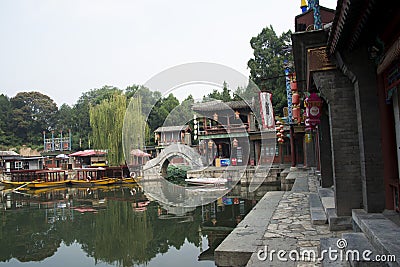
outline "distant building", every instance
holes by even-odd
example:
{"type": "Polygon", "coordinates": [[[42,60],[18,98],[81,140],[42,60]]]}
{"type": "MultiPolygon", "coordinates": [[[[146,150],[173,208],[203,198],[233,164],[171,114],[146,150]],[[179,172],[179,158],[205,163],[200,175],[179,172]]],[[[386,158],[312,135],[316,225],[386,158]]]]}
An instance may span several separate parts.
{"type": "Polygon", "coordinates": [[[179,143],[189,145],[191,145],[191,136],[190,134],[191,130],[189,126],[187,125],[182,125],[178,126],[166,126],[157,128],[154,132],[155,136],[155,140],[157,145],[156,147],[156,151],[157,155],[161,152],[162,149],[169,145],[173,143],[179,143]]]}
{"type": "Polygon", "coordinates": [[[15,161],[16,161],[22,157],[17,153],[13,151],[0,151],[0,170],[4,172],[10,172],[10,170],[15,169],[15,161]]]}
{"type": "Polygon", "coordinates": [[[104,166],[108,165],[106,156],[108,151],[104,150],[96,150],[90,149],[88,150],[80,151],[69,154],[69,157],[73,157],[74,158],[72,167],[74,168],[78,168],[92,166],[104,166]]]}
{"type": "Polygon", "coordinates": [[[256,165],[260,162],[266,162],[275,156],[275,132],[273,128],[274,115],[273,117],[272,107],[266,107],[263,105],[265,114],[261,114],[262,121],[257,120],[252,110],[258,110],[256,104],[243,101],[239,101],[223,102],[219,100],[199,103],[194,104],[192,109],[203,117],[198,118],[198,130],[199,150],[202,155],[206,155],[208,161],[213,163],[216,167],[231,165],[247,165],[252,166],[256,165]],[[270,128],[266,131],[269,133],[267,138],[261,134],[261,128],[270,128]],[[272,147],[261,140],[267,139],[272,142],[272,147]]]}
{"type": "Polygon", "coordinates": [[[44,157],[40,156],[26,157],[24,157],[17,153],[13,151],[0,151],[0,167],[2,171],[3,172],[8,173],[15,170],[38,170],[43,169],[44,165],[44,157]]]}
{"type": "Polygon", "coordinates": [[[63,131],[60,131],[58,137],[55,136],[55,131],[51,131],[51,136],[50,138],[46,138],[46,132],[43,132],[43,138],[44,152],[69,151],[71,151],[72,147],[72,138],[71,131],[69,130],[67,135],[63,135],[63,131]]]}

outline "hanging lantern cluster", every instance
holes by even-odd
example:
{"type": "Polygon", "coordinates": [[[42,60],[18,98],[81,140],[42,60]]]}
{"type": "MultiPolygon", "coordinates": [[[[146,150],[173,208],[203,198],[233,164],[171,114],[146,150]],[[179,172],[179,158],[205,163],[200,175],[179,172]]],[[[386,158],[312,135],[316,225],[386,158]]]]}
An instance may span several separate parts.
{"type": "Polygon", "coordinates": [[[276,128],[275,128],[277,132],[277,139],[278,137],[277,141],[281,144],[284,143],[284,125],[279,121],[277,121],[276,124],[276,128]]]}
{"type": "Polygon", "coordinates": [[[290,78],[291,81],[290,82],[292,94],[292,114],[294,122],[298,124],[301,123],[301,119],[300,102],[300,96],[298,92],[297,83],[295,74],[292,74],[290,78]]]}

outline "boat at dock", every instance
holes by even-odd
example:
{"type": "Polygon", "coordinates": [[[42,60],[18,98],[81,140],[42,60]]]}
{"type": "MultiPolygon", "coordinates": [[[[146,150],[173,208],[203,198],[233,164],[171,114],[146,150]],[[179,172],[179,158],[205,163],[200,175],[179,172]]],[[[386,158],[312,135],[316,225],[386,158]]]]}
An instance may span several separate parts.
{"type": "Polygon", "coordinates": [[[60,170],[14,170],[10,172],[10,180],[4,179],[1,181],[4,186],[11,187],[16,187],[17,189],[26,188],[34,189],[37,188],[60,187],[65,186],[69,182],[67,179],[66,171],[60,170]]]}
{"type": "Polygon", "coordinates": [[[69,181],[70,184],[74,186],[81,186],[85,187],[111,185],[116,183],[120,180],[117,178],[111,177],[111,178],[106,176],[106,168],[100,167],[98,168],[85,168],[77,169],[76,168],[74,177],[70,180],[69,181]]]}

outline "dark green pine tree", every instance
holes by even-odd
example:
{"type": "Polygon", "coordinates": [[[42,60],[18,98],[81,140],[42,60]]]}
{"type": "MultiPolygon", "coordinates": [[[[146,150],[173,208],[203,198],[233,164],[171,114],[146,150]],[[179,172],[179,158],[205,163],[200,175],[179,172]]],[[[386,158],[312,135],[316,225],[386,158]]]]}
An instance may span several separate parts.
{"type": "Polygon", "coordinates": [[[278,37],[272,26],[264,28],[256,37],[254,37],[249,41],[253,50],[254,57],[248,61],[248,66],[250,69],[250,79],[263,91],[269,91],[273,93],[273,99],[274,111],[276,115],[283,115],[283,107],[287,106],[286,88],[285,84],[284,69],[284,61],[287,60],[293,63],[293,56],[291,52],[291,31],[284,32],[278,37]]]}

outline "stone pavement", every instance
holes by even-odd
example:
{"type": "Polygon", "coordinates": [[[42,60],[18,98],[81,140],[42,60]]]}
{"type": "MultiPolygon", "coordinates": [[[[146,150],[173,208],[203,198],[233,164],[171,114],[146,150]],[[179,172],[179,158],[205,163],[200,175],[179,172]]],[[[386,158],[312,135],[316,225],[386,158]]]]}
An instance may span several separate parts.
{"type": "MultiPolygon", "coordinates": [[[[343,231],[330,232],[328,224],[318,225],[311,224],[309,197],[310,193],[317,193],[317,182],[316,175],[308,175],[303,179],[308,182],[308,187],[303,190],[298,190],[295,185],[293,190],[284,194],[267,227],[264,237],[264,244],[268,245],[268,250],[279,250],[282,248],[274,246],[282,242],[293,243],[292,249],[294,249],[301,254],[305,250],[310,251],[314,251],[317,256],[320,245],[320,238],[340,237],[343,231]],[[274,239],[278,239],[276,243],[274,239]]],[[[305,257],[305,261],[294,262],[290,261],[280,263],[276,261],[271,262],[270,266],[319,266],[322,264],[317,260],[312,262],[309,257],[305,257]]],[[[260,262],[255,252],[246,266],[269,266],[266,262],[260,262]]],[[[275,258],[278,256],[275,253],[275,258]]]]}
{"type": "MultiPolygon", "coordinates": [[[[254,221],[254,216],[263,222],[264,227],[262,235],[255,240],[246,240],[246,236],[242,233],[233,231],[231,235],[237,237],[234,245],[228,238],[217,248],[215,253],[217,266],[243,266],[244,259],[248,254],[241,255],[241,262],[235,262],[234,255],[239,255],[237,251],[229,256],[230,261],[226,261],[224,254],[230,250],[230,246],[235,246],[242,242],[250,242],[251,248],[246,248],[253,251],[250,257],[246,259],[248,266],[321,266],[321,262],[317,260],[313,261],[308,257],[298,261],[292,261],[289,257],[288,253],[294,250],[301,255],[305,250],[310,257],[314,256],[310,251],[314,252],[317,259],[321,238],[340,237],[345,231],[330,232],[328,224],[317,225],[313,225],[311,221],[309,197],[311,193],[317,193],[317,178],[313,173],[306,170],[298,170],[295,184],[290,192],[281,192],[280,199],[276,201],[278,192],[269,192],[271,197],[277,202],[277,205],[270,205],[271,210],[263,211],[260,209],[250,212],[245,219],[249,216],[249,222],[254,221]],[[276,253],[280,250],[285,250],[288,254],[282,256],[289,261],[278,261],[276,253]],[[268,259],[263,261],[258,258],[266,257],[265,253],[258,253],[260,250],[268,252],[268,259]],[[263,217],[265,213],[270,213],[268,217],[263,217]],[[276,251],[271,259],[272,250],[276,251]]],[[[267,192],[267,198],[260,201],[260,206],[265,201],[269,201],[267,192]]],[[[252,227],[250,223],[245,222],[246,226],[252,227]]],[[[291,254],[295,257],[295,252],[291,254]]]]}

